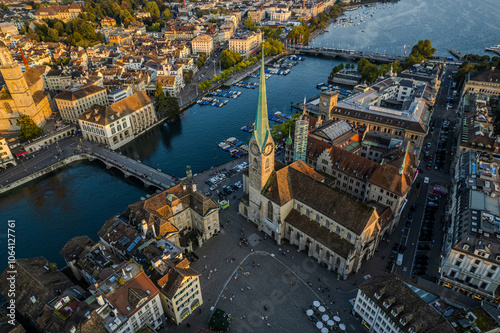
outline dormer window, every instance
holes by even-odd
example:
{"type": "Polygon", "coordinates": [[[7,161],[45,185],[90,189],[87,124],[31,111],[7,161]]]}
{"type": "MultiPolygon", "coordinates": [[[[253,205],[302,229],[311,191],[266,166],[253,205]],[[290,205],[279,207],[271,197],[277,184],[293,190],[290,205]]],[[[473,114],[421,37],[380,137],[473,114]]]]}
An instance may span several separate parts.
{"type": "Polygon", "coordinates": [[[375,293],[374,296],[377,300],[381,298],[381,297],[382,296],[377,293],[375,293]]]}
{"type": "Polygon", "coordinates": [[[465,244],[464,243],[463,248],[464,250],[468,250],[469,249],[469,245],[465,244]]]}

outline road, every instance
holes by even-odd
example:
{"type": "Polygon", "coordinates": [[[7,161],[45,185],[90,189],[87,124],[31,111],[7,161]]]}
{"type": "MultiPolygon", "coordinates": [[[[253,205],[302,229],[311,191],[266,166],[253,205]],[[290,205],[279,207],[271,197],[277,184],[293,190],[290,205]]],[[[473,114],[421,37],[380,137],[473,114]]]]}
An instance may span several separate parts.
{"type": "MultiPolygon", "coordinates": [[[[459,133],[451,125],[451,130],[441,138],[443,121],[447,120],[452,124],[460,122],[455,108],[458,104],[458,97],[450,95],[453,91],[452,86],[451,71],[457,68],[449,65],[442,77],[441,87],[437,97],[432,118],[435,123],[434,131],[430,132],[426,138],[424,145],[431,143],[431,148],[429,152],[429,157],[425,157],[424,153],[421,154],[419,168],[423,174],[418,177],[408,197],[408,203],[403,212],[403,216],[407,216],[413,203],[415,207],[414,217],[410,227],[406,228],[406,218],[402,218],[397,232],[400,236],[398,244],[406,246],[401,267],[395,266],[395,271],[401,275],[409,277],[413,275],[416,255],[426,255],[429,259],[428,264],[422,277],[435,282],[438,275],[443,237],[447,222],[445,212],[447,202],[446,197],[442,197],[437,201],[438,205],[434,219],[434,227],[429,241],[419,241],[429,193],[433,191],[435,185],[449,186],[451,182],[450,168],[456,149],[455,145],[459,133]],[[444,163],[441,169],[435,164],[437,146],[440,141],[443,141],[445,154],[444,163]],[[448,109],[447,100],[450,96],[454,101],[454,107],[448,109]],[[429,185],[423,182],[424,177],[429,177],[429,185]],[[429,248],[423,251],[418,247],[429,248]]],[[[396,241],[397,235],[390,237],[396,241]]]]}

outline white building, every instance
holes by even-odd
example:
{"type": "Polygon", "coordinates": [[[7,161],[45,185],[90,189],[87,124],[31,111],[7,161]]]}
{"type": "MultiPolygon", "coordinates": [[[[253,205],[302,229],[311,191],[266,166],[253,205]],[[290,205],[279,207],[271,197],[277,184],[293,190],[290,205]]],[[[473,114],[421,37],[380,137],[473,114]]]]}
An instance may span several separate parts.
{"type": "Polygon", "coordinates": [[[5,138],[1,136],[0,137],[0,168],[6,168],[9,166],[15,166],[17,165],[13,155],[12,154],[5,138]]]}
{"type": "Polygon", "coordinates": [[[251,56],[259,50],[261,42],[262,42],[262,38],[260,30],[257,30],[257,32],[249,31],[243,34],[236,35],[229,39],[229,49],[237,52],[241,54],[241,56],[245,58],[251,56]]]}
{"type": "Polygon", "coordinates": [[[84,138],[91,141],[102,143],[108,145],[111,149],[115,149],[131,141],[137,136],[141,134],[155,124],[158,120],[153,104],[151,100],[143,90],[117,102],[109,106],[93,105],[83,114],[78,117],[78,121],[84,138]]]}
{"type": "Polygon", "coordinates": [[[107,277],[94,285],[94,292],[98,303],[101,307],[99,312],[106,328],[110,332],[129,333],[136,332],[143,327],[151,327],[156,329],[161,325],[165,325],[165,317],[161,303],[159,290],[149,278],[137,263],[125,261],[120,267],[107,277]]]}
{"type": "Polygon", "coordinates": [[[405,332],[414,333],[450,333],[455,332],[452,326],[418,295],[411,289],[409,284],[392,275],[388,277],[383,276],[370,279],[359,285],[358,293],[355,301],[354,311],[360,316],[364,326],[368,328],[369,332],[384,333],[401,333],[405,332]]]}
{"type": "Polygon", "coordinates": [[[60,93],[54,97],[54,99],[58,108],[63,121],[76,124],[78,122],[77,118],[93,105],[99,105],[104,106],[108,105],[108,101],[107,92],[105,88],[93,85],[86,85],[84,86],[78,86],[72,87],[60,93]]]}
{"type": "Polygon", "coordinates": [[[115,103],[131,95],[133,90],[128,87],[128,89],[119,88],[114,90],[109,93],[108,94],[108,104],[110,105],[115,103]]]}

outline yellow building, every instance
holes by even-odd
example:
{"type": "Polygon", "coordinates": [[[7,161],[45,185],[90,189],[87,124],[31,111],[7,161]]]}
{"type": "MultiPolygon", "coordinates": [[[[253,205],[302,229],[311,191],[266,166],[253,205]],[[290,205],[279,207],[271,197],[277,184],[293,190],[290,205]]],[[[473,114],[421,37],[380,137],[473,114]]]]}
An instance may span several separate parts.
{"type": "Polygon", "coordinates": [[[243,34],[236,35],[229,40],[229,49],[236,52],[240,53],[242,57],[248,57],[252,55],[258,51],[260,47],[261,41],[262,43],[262,38],[260,30],[257,30],[257,32],[250,31],[243,34]]]}
{"type": "Polygon", "coordinates": [[[79,14],[84,12],[83,8],[77,3],[73,3],[70,5],[60,5],[45,7],[40,8],[36,11],[35,16],[38,20],[49,19],[58,19],[64,22],[68,22],[74,18],[78,17],[79,14]]]}
{"type": "Polygon", "coordinates": [[[116,20],[110,17],[106,17],[101,20],[101,25],[103,28],[106,27],[115,27],[116,25],[116,20]]]}
{"type": "Polygon", "coordinates": [[[78,122],[77,118],[95,104],[104,106],[108,105],[108,98],[106,89],[95,85],[85,85],[87,86],[73,87],[62,92],[55,96],[54,99],[56,103],[63,121],[77,124],[78,122]]]}
{"type": "Polygon", "coordinates": [[[5,85],[0,91],[0,131],[16,131],[20,129],[19,121],[19,116],[22,114],[29,116],[39,126],[43,126],[51,113],[49,101],[49,95],[43,91],[43,79],[41,73],[36,69],[29,69],[23,73],[19,65],[13,61],[10,51],[4,43],[0,41],[0,72],[5,81],[5,85]]]}
{"type": "Polygon", "coordinates": [[[198,36],[192,40],[192,53],[195,54],[204,53],[208,55],[210,55],[213,51],[213,38],[207,35],[200,35],[198,36]]]}
{"type": "Polygon", "coordinates": [[[160,298],[163,310],[176,324],[180,324],[184,319],[203,303],[201,289],[199,279],[199,273],[191,267],[188,259],[168,259],[164,257],[162,258],[155,258],[151,260],[151,265],[156,269],[151,276],[151,278],[160,290],[160,298]]]}

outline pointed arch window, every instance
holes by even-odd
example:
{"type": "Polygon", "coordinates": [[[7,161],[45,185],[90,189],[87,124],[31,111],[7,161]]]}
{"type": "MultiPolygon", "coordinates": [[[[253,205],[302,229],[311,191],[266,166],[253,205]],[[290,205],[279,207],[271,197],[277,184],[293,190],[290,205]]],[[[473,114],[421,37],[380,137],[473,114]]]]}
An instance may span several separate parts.
{"type": "Polygon", "coordinates": [[[268,209],[267,216],[270,221],[273,221],[273,207],[271,201],[269,201],[268,204],[268,209]]]}
{"type": "Polygon", "coordinates": [[[257,158],[254,158],[253,165],[254,163],[253,168],[257,170],[258,168],[258,163],[257,158]]]}
{"type": "Polygon", "coordinates": [[[266,159],[265,165],[265,169],[269,169],[269,159],[266,159]]]}

